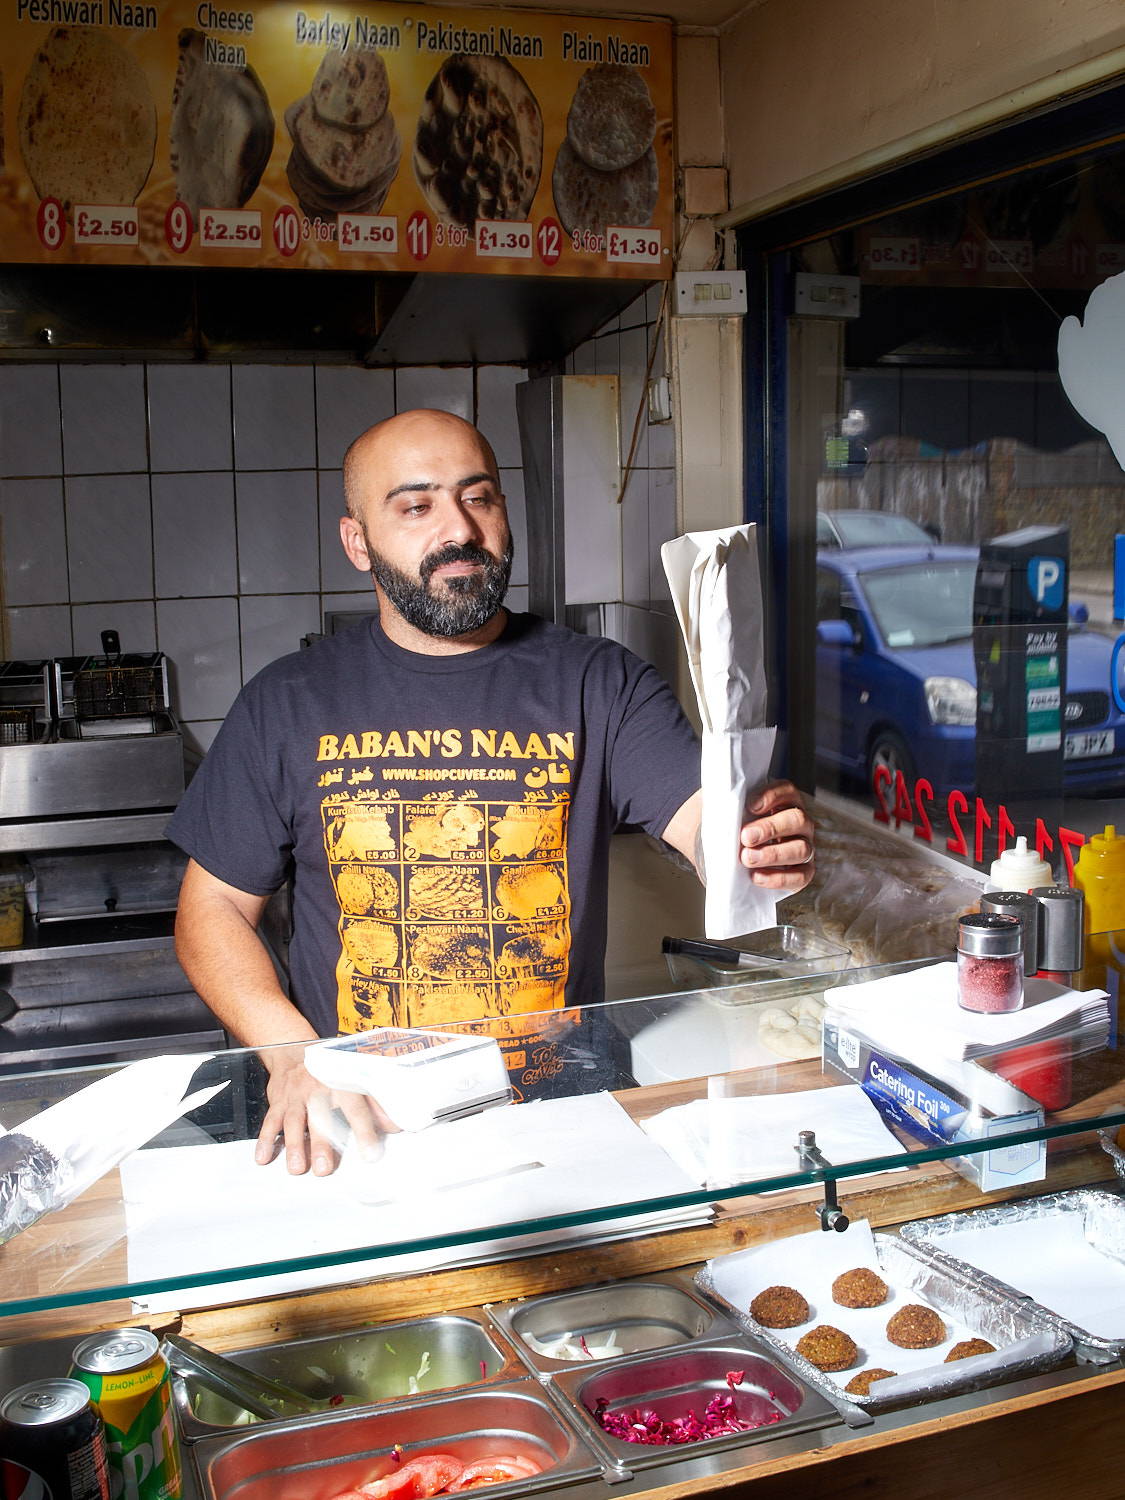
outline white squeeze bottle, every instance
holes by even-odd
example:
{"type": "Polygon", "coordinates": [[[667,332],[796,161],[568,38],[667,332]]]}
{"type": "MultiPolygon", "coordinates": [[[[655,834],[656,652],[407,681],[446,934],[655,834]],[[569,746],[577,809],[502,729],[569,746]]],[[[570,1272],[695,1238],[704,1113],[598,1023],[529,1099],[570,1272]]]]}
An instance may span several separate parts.
{"type": "Polygon", "coordinates": [[[1028,848],[1026,836],[1018,836],[1014,846],[1005,849],[991,865],[986,891],[1010,891],[1027,892],[1038,886],[1054,884],[1054,876],[1050,866],[1038,853],[1028,848]]]}

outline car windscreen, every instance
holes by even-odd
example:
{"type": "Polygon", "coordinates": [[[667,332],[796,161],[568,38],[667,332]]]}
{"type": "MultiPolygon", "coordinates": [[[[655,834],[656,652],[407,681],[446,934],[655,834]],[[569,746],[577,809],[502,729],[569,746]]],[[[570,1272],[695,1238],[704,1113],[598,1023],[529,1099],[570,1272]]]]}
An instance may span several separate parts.
{"type": "Polygon", "coordinates": [[[889,649],[906,649],[935,646],[971,637],[973,600],[976,571],[976,561],[940,561],[932,560],[895,568],[868,571],[861,575],[860,581],[881,635],[889,649]]]}
{"type": "Polygon", "coordinates": [[[920,525],[908,517],[885,512],[837,512],[831,517],[843,547],[852,548],[878,545],[926,543],[933,541],[920,525]]]}

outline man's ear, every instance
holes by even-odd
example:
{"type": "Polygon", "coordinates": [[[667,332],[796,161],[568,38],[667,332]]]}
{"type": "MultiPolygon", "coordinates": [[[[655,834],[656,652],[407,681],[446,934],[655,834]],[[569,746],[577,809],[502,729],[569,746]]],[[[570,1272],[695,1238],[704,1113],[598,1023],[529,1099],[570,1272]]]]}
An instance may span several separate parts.
{"type": "Polygon", "coordinates": [[[356,569],[365,573],[371,573],[371,563],[361,525],[353,516],[346,514],[340,518],[340,537],[346,555],[356,569]]]}

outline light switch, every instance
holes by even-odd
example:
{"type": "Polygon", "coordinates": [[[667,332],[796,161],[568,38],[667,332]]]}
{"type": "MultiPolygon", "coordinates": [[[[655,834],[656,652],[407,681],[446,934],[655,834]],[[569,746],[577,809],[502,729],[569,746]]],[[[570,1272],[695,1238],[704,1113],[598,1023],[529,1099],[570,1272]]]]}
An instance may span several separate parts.
{"type": "Polygon", "coordinates": [[[746,277],[743,271],[691,271],[675,273],[676,311],[677,316],[743,316],[747,309],[746,277]]]}

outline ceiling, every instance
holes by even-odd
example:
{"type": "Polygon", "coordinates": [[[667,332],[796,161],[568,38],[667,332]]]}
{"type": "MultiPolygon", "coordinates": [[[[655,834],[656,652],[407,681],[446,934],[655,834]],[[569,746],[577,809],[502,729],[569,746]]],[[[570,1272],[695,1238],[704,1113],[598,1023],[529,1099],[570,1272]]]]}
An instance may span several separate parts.
{"type": "Polygon", "coordinates": [[[503,0],[507,7],[610,17],[669,19],[681,27],[720,28],[745,11],[752,9],[763,0],[651,0],[647,3],[623,3],[619,0],[614,3],[585,0],[575,4],[573,0],[503,0]]]}

